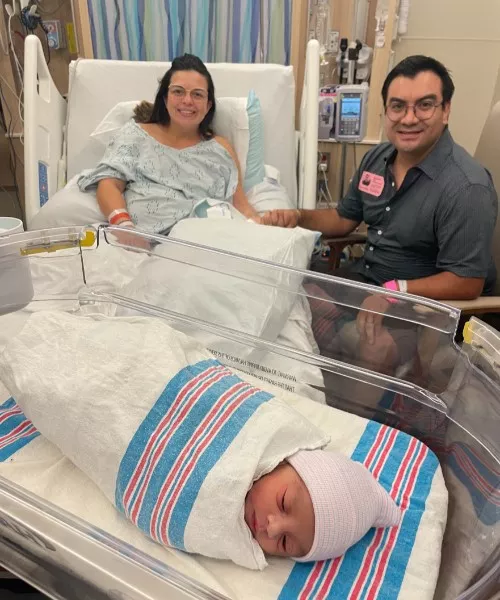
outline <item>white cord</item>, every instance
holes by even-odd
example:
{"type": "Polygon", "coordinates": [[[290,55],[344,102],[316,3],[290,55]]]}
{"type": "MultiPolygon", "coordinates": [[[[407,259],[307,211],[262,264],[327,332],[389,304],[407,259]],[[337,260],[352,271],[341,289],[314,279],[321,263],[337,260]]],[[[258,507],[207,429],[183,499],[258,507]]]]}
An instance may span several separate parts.
{"type": "Polygon", "coordinates": [[[331,196],[328,185],[328,180],[326,175],[326,171],[323,171],[324,180],[325,182],[325,186],[328,198],[328,205],[332,207],[336,206],[335,205],[331,196]]]}
{"type": "Polygon", "coordinates": [[[22,97],[21,93],[18,98],[18,111],[20,119],[24,126],[24,120],[23,116],[24,104],[21,98],[23,98],[22,97]]]}
{"type": "MultiPolygon", "coordinates": [[[[18,96],[17,93],[5,78],[0,74],[0,84],[5,86],[14,97],[17,101],[18,112],[16,117],[11,119],[11,123],[9,129],[13,132],[15,132],[20,121],[24,126],[24,121],[22,112],[24,107],[21,95],[18,96]]],[[[22,127],[20,135],[18,139],[23,146],[24,144],[24,127],[22,127]]]]}
{"type": "Polygon", "coordinates": [[[10,45],[13,55],[20,84],[22,89],[23,83],[23,69],[21,64],[17,56],[13,42],[12,35],[11,22],[14,15],[9,15],[8,24],[8,33],[10,45]]]}
{"type": "MultiPolygon", "coordinates": [[[[18,110],[18,114],[17,118],[13,119],[12,120],[11,124],[11,128],[14,132],[20,120],[24,123],[22,112],[24,108],[24,103],[23,105],[22,97],[18,95],[16,91],[2,75],[0,75],[0,81],[1,85],[5,85],[8,90],[17,101],[18,110]]],[[[22,138],[20,143],[23,143],[22,138]]]]}
{"type": "MultiPolygon", "coordinates": [[[[14,119],[9,109],[7,103],[6,106],[9,113],[9,117],[11,120],[7,128],[7,135],[11,138],[18,137],[15,133],[16,126],[19,122],[19,118],[14,119]]],[[[3,98],[5,101],[5,95],[3,90],[2,85],[5,85],[6,87],[15,98],[18,99],[17,93],[15,91],[6,79],[0,74],[0,98],[3,98]]],[[[19,164],[24,165],[23,159],[18,155],[14,144],[11,144],[11,149],[12,149],[19,164]]],[[[23,145],[23,134],[22,132],[19,138],[23,145]]]]}
{"type": "MultiPolygon", "coordinates": [[[[17,73],[21,87],[21,91],[18,97],[16,93],[15,95],[18,100],[18,111],[19,119],[23,125],[24,123],[23,112],[24,106],[22,98],[23,94],[24,86],[24,73],[23,68],[17,56],[15,48],[13,43],[12,34],[11,22],[14,15],[10,14],[8,21],[8,32],[10,45],[14,59],[15,64],[17,73]]],[[[21,145],[24,145],[23,132],[22,132],[20,137],[20,141],[21,145]]],[[[18,122],[17,119],[12,127],[13,131],[18,122]]]]}
{"type": "Polygon", "coordinates": [[[14,88],[10,85],[8,81],[1,75],[0,74],[0,79],[9,90],[16,99],[18,99],[18,95],[14,88]]]}
{"type": "Polygon", "coordinates": [[[319,196],[319,200],[321,203],[324,199],[324,201],[329,208],[334,208],[334,207],[330,201],[330,200],[323,189],[324,188],[320,188],[319,196]]]}
{"type": "Polygon", "coordinates": [[[5,54],[7,57],[9,54],[9,48],[5,41],[1,32],[0,30],[0,43],[3,54],[5,54]]]}

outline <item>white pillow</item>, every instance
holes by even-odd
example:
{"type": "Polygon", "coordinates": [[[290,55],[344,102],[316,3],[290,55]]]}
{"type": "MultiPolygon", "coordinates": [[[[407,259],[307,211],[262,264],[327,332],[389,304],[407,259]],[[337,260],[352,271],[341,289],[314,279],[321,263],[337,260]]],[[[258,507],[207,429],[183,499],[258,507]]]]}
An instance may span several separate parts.
{"type": "MultiPolygon", "coordinates": [[[[249,143],[249,123],[247,113],[247,98],[239,97],[222,97],[216,99],[216,111],[213,123],[213,127],[216,134],[226,138],[230,142],[238,157],[242,173],[244,179],[249,143]]],[[[91,134],[91,139],[102,144],[104,150],[114,133],[122,127],[133,117],[133,110],[140,101],[119,102],[109,111],[91,134]]]]}
{"type": "MultiPolygon", "coordinates": [[[[302,282],[302,275],[274,269],[264,269],[260,264],[238,259],[238,263],[224,255],[201,252],[197,249],[164,243],[155,250],[157,254],[141,265],[139,275],[121,292],[130,298],[268,340],[273,342],[282,330],[297,299],[296,293],[302,282]],[[232,266],[238,277],[225,275],[232,266]],[[277,284],[285,287],[288,291],[275,289],[277,284]]],[[[287,229],[262,226],[245,221],[221,219],[186,219],[175,224],[168,238],[181,240],[301,269],[307,268],[318,234],[301,228],[287,229]]],[[[219,339],[200,333],[197,337],[205,346],[222,351],[219,339]]],[[[129,310],[119,309],[118,314],[130,314],[129,310]]],[[[243,354],[247,357],[252,353],[249,347],[243,354]]]]}
{"type": "Polygon", "coordinates": [[[106,224],[107,220],[100,210],[96,197],[95,192],[86,193],[80,191],[77,181],[80,176],[79,173],[69,181],[64,188],[57,191],[33,218],[30,224],[30,230],[37,230],[55,227],[64,227],[74,225],[79,225],[83,226],[102,222],[106,224]]]}

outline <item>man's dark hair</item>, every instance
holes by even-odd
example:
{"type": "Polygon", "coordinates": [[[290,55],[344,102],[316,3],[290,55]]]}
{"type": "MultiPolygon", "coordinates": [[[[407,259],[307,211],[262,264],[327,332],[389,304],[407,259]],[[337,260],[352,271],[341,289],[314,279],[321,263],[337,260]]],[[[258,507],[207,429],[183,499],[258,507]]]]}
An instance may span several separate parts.
{"type": "Polygon", "coordinates": [[[151,123],[158,123],[166,125],[170,124],[170,116],[165,105],[165,99],[167,95],[171,79],[174,73],[180,71],[195,71],[201,74],[207,80],[208,98],[211,106],[202,122],[199,124],[199,133],[204,139],[208,139],[212,138],[214,134],[211,125],[215,113],[216,105],[214,85],[212,78],[208,70],[199,57],[187,53],[182,56],[176,57],[173,61],[171,67],[165,74],[160,82],[159,88],[156,96],[149,121],[151,123]]]}
{"type": "Polygon", "coordinates": [[[395,66],[386,77],[382,89],[382,96],[385,107],[387,100],[388,90],[390,85],[394,79],[401,76],[413,79],[421,72],[430,71],[434,73],[441,79],[443,102],[446,104],[451,101],[455,88],[448,69],[440,62],[433,58],[421,55],[413,55],[404,59],[395,66]]]}

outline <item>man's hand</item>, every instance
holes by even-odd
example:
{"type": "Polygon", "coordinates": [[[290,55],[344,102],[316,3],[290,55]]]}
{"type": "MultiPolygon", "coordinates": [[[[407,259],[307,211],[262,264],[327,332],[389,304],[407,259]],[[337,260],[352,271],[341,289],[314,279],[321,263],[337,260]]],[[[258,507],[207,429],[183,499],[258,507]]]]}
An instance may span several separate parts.
{"type": "Polygon", "coordinates": [[[300,211],[297,209],[280,209],[278,210],[273,210],[266,213],[261,217],[261,224],[265,225],[276,226],[287,228],[293,228],[298,226],[300,215],[300,211]]]}
{"type": "Polygon", "coordinates": [[[363,303],[357,318],[357,329],[361,338],[361,342],[366,342],[372,346],[380,336],[382,332],[382,321],[385,313],[390,306],[389,302],[381,296],[368,296],[363,303]],[[375,312],[366,312],[368,311],[377,311],[375,312]]]}

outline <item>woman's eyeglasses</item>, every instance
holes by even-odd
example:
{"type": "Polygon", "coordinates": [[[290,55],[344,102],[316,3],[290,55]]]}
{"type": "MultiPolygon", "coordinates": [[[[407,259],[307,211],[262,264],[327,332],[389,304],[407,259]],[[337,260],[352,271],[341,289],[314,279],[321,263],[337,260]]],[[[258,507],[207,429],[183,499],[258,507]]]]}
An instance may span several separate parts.
{"type": "Polygon", "coordinates": [[[403,102],[395,100],[390,101],[386,107],[385,112],[388,118],[393,122],[397,122],[403,119],[407,114],[409,109],[412,109],[416,118],[423,121],[431,119],[435,113],[437,107],[442,106],[445,102],[436,102],[435,100],[427,98],[420,100],[413,105],[407,104],[403,102]]]}
{"type": "Polygon", "coordinates": [[[189,92],[191,99],[195,102],[201,102],[206,101],[208,97],[208,93],[206,90],[200,89],[187,90],[183,87],[178,85],[171,85],[168,89],[169,94],[176,98],[183,99],[189,92]]]}

